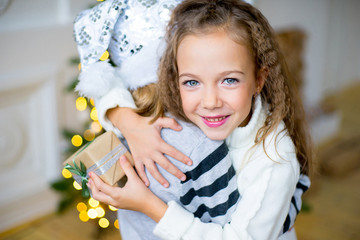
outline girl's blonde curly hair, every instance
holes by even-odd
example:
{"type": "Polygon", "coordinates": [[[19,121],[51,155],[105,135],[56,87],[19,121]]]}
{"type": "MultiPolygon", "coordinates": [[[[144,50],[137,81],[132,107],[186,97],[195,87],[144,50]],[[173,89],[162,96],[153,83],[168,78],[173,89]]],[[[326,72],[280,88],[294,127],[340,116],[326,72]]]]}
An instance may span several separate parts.
{"type": "Polygon", "coordinates": [[[177,59],[177,50],[180,43],[185,36],[192,34],[206,34],[220,29],[225,30],[234,41],[246,45],[254,59],[256,67],[256,75],[260,70],[268,72],[261,94],[262,100],[268,104],[270,113],[267,117],[264,124],[258,131],[255,144],[264,143],[267,136],[278,127],[279,123],[283,121],[296,149],[297,158],[301,165],[301,172],[309,174],[311,160],[312,156],[309,138],[306,125],[304,110],[295,85],[288,76],[287,68],[272,29],[265,17],[256,8],[242,1],[236,0],[185,0],[175,8],[168,26],[166,38],[167,46],[159,67],[159,78],[158,87],[160,94],[160,101],[167,111],[179,118],[187,120],[182,107],[178,78],[177,59]]]}

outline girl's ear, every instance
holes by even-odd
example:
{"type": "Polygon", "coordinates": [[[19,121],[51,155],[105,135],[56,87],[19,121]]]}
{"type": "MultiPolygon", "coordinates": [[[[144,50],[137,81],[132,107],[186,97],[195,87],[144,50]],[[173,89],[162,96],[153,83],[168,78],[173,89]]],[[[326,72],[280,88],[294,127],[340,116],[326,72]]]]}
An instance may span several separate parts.
{"type": "Polygon", "coordinates": [[[258,95],[261,91],[265,83],[266,79],[268,75],[268,68],[266,67],[261,68],[258,72],[256,82],[256,91],[258,95]]]}

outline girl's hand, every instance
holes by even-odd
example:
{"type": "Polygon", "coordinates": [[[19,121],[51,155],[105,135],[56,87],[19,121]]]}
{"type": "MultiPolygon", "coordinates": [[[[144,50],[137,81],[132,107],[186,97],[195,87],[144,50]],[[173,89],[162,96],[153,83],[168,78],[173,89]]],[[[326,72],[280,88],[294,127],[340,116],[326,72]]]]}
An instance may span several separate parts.
{"type": "Polygon", "coordinates": [[[164,141],[161,137],[160,132],[162,128],[170,128],[177,131],[181,131],[181,127],[173,118],[158,118],[153,124],[149,124],[151,117],[143,117],[135,113],[132,109],[126,108],[116,108],[108,111],[107,116],[122,133],[126,139],[129,145],[131,153],[133,157],[137,173],[147,186],[149,186],[149,181],[145,173],[144,166],[148,169],[149,173],[161,184],[165,187],[169,187],[169,184],[165,178],[161,175],[156,166],[155,162],[163,168],[181,180],[187,179],[185,175],[163,155],[166,154],[186,164],[191,165],[192,161],[182,153],[164,141]]]}
{"type": "Polygon", "coordinates": [[[131,165],[125,156],[121,156],[119,161],[127,177],[127,182],[123,188],[117,187],[113,187],[105,183],[95,174],[91,172],[89,173],[90,179],[88,183],[88,186],[91,190],[93,198],[99,201],[117,208],[138,211],[144,213],[157,222],[161,219],[167,209],[167,205],[149,190],[140,179],[131,165]]]}

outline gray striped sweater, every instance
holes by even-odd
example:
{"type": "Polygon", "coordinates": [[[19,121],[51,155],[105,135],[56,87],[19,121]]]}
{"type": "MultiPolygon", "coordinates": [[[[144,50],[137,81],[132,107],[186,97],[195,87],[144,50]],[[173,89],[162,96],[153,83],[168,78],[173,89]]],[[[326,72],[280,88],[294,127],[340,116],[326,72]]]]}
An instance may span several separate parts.
{"type": "MultiPolygon", "coordinates": [[[[162,129],[162,136],[165,141],[175,147],[193,160],[193,166],[188,166],[183,164],[168,156],[172,163],[185,173],[187,179],[182,182],[159,166],[159,170],[170,183],[170,188],[163,188],[147,171],[147,175],[150,181],[150,190],[165,202],[172,200],[177,202],[204,222],[212,222],[223,225],[231,220],[231,215],[236,208],[236,204],[241,198],[237,189],[235,171],[228,153],[228,148],[223,141],[214,141],[207,138],[200,129],[190,123],[178,121],[184,129],[180,132],[176,132],[168,129],[162,129]]],[[[159,239],[152,232],[156,224],[153,220],[141,213],[133,211],[118,209],[118,215],[121,235],[123,240],[150,239],[148,240],[159,239]]],[[[282,230],[283,234],[293,226],[296,217],[301,207],[301,195],[308,189],[310,182],[307,176],[301,175],[295,192],[292,201],[290,209],[282,230]]]]}
{"type": "MultiPolygon", "coordinates": [[[[184,206],[187,210],[193,213],[204,222],[212,222],[223,225],[230,220],[231,215],[235,209],[237,202],[240,198],[236,183],[235,171],[228,153],[228,149],[226,145],[223,141],[214,141],[207,138],[200,129],[192,124],[179,121],[183,128],[179,133],[169,129],[163,129],[161,133],[164,140],[191,158],[193,162],[193,166],[188,166],[168,156],[172,163],[185,173],[187,177],[186,181],[182,182],[178,179],[160,167],[158,166],[159,170],[170,183],[170,188],[165,188],[158,183],[151,175],[147,173],[150,183],[150,189],[160,198],[166,202],[173,200],[184,206]]],[[[151,233],[156,223],[145,215],[141,213],[128,210],[119,210],[118,215],[121,235],[124,240],[147,239],[159,239],[151,233]]]]}

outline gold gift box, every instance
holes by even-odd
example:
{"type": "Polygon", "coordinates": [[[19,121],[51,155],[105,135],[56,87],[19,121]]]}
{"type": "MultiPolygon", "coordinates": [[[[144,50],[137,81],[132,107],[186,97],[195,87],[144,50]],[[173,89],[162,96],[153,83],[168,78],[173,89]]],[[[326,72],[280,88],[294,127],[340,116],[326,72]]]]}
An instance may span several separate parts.
{"type": "MultiPolygon", "coordinates": [[[[73,161],[74,161],[80,169],[80,161],[84,164],[88,173],[91,171],[98,175],[104,182],[110,185],[114,186],[125,174],[118,160],[121,155],[125,155],[132,165],[134,164],[131,154],[127,150],[126,148],[112,131],[108,131],[98,136],[91,142],[81,148],[71,156],[64,162],[64,166],[68,164],[75,168],[73,161]]],[[[77,177],[74,173],[72,173],[75,180],[81,185],[81,178],[77,177]]]]}

